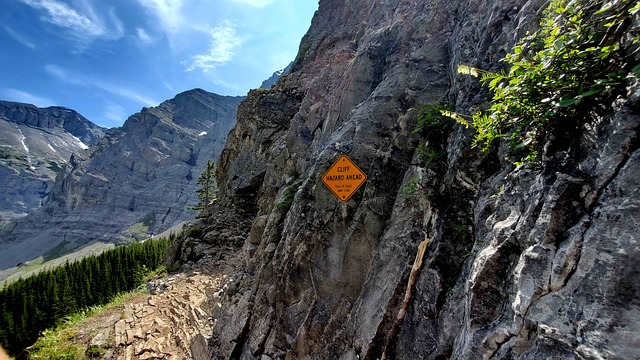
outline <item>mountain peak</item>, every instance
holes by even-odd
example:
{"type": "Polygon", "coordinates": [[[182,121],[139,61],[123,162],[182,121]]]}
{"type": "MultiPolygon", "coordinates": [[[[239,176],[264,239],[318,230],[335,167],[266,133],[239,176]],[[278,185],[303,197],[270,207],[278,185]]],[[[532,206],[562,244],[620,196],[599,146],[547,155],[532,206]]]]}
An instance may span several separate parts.
{"type": "Polygon", "coordinates": [[[4,184],[0,189],[0,227],[13,220],[21,217],[38,209],[48,197],[57,176],[66,165],[73,153],[83,152],[89,146],[94,144],[104,135],[104,130],[73,110],[58,106],[40,108],[30,104],[16,102],[0,101],[0,183],[4,184]]]}
{"type": "Polygon", "coordinates": [[[262,82],[260,88],[265,89],[269,89],[275,85],[278,79],[282,76],[287,74],[290,70],[292,66],[293,62],[292,62],[283,69],[277,70],[279,71],[274,72],[270,78],[262,82]]]}
{"type": "Polygon", "coordinates": [[[104,136],[105,129],[95,124],[80,114],[73,110],[60,106],[53,106],[44,108],[40,108],[31,104],[7,101],[0,101],[0,117],[12,123],[45,129],[61,128],[78,138],[84,143],[88,145],[94,144],[104,136]]]}

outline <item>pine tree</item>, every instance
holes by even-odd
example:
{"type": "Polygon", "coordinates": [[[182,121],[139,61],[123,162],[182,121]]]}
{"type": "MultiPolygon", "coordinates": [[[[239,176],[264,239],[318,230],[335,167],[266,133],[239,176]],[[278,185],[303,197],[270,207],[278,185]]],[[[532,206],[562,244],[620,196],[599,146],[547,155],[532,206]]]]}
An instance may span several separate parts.
{"type": "Polygon", "coordinates": [[[201,212],[217,200],[218,187],[215,175],[215,161],[208,160],[206,168],[203,171],[196,184],[200,187],[196,192],[198,196],[198,203],[194,206],[187,207],[191,210],[195,210],[201,212]]]}
{"type": "Polygon", "coordinates": [[[170,239],[163,238],[108,250],[97,256],[91,256],[80,261],[66,264],[24,279],[20,279],[0,289],[0,342],[12,355],[25,354],[23,350],[35,341],[41,331],[54,325],[64,317],[85,307],[105,303],[120,291],[129,291],[140,285],[148,269],[156,269],[166,254],[170,239]]]}

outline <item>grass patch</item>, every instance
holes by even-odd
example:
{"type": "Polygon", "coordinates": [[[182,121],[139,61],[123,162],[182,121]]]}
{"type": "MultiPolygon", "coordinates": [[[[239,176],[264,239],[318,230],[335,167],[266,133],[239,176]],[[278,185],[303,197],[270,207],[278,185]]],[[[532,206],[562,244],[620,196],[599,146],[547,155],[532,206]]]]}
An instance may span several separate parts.
{"type": "Polygon", "coordinates": [[[143,283],[145,283],[151,280],[153,280],[157,279],[161,277],[167,273],[167,267],[163,265],[161,265],[156,269],[149,272],[145,275],[143,279],[143,283]]]}
{"type": "Polygon", "coordinates": [[[275,205],[276,209],[277,209],[283,212],[287,212],[291,206],[293,202],[294,197],[299,188],[299,184],[295,184],[297,185],[292,185],[286,188],[282,196],[282,197],[281,201],[277,202],[275,205]]]}
{"type": "Polygon", "coordinates": [[[123,230],[123,234],[124,234],[130,238],[137,240],[139,240],[147,238],[149,233],[149,226],[146,225],[142,222],[138,222],[123,230]]]}
{"type": "Polygon", "coordinates": [[[32,347],[28,351],[29,359],[66,360],[71,360],[91,358],[99,358],[106,353],[106,349],[98,347],[89,348],[86,344],[79,344],[74,341],[76,338],[80,328],[95,317],[122,306],[131,299],[145,293],[144,291],[134,291],[115,295],[108,304],[100,306],[92,306],[66,317],[65,320],[58,325],[50,329],[45,330],[32,347]]]}
{"type": "Polygon", "coordinates": [[[57,245],[53,248],[44,253],[43,258],[45,262],[56,258],[60,257],[66,253],[66,247],[69,243],[68,241],[64,240],[62,242],[57,245]]]}
{"type": "Polygon", "coordinates": [[[26,272],[27,271],[35,270],[39,268],[43,265],[45,265],[46,260],[42,257],[39,257],[35,259],[24,263],[19,267],[20,269],[21,270],[26,272]]]}
{"type": "Polygon", "coordinates": [[[466,238],[469,233],[469,231],[467,227],[465,225],[461,224],[456,224],[453,230],[454,230],[454,232],[459,239],[463,239],[466,238]]]}
{"type": "Polygon", "coordinates": [[[25,161],[27,160],[26,156],[20,153],[15,152],[14,150],[7,146],[0,146],[0,159],[4,159],[8,160],[15,159],[13,160],[25,161]]]}
{"type": "Polygon", "coordinates": [[[147,228],[151,228],[155,223],[156,221],[156,217],[155,213],[151,212],[141,219],[141,221],[144,227],[145,225],[147,228]]]}

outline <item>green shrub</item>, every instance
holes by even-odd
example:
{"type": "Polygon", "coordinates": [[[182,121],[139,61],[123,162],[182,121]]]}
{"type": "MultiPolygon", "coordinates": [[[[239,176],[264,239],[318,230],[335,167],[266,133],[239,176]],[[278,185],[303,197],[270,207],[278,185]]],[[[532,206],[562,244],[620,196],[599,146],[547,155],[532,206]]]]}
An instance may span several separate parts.
{"type": "Polygon", "coordinates": [[[90,359],[99,359],[101,358],[105,355],[107,350],[101,347],[95,346],[91,347],[89,347],[85,352],[85,356],[90,359]]]}
{"type": "Polygon", "coordinates": [[[417,155],[417,159],[420,161],[424,161],[424,167],[430,167],[433,163],[441,161],[446,157],[446,152],[442,151],[439,151],[434,147],[428,144],[427,145],[423,144],[419,144],[416,149],[417,155]]]}
{"type": "Polygon", "coordinates": [[[479,77],[494,92],[492,104],[486,114],[476,113],[471,120],[476,132],[474,143],[485,152],[497,138],[510,138],[510,149],[517,160],[537,160],[545,143],[557,129],[562,128],[568,131],[578,128],[590,119],[611,112],[610,105],[616,97],[622,95],[631,78],[638,77],[640,73],[637,56],[639,41],[638,16],[640,5],[630,0],[612,1],[595,0],[566,2],[557,0],[552,2],[546,10],[538,31],[523,38],[503,60],[510,67],[507,73],[491,73],[467,66],[459,66],[459,72],[479,77]]]}
{"type": "Polygon", "coordinates": [[[200,239],[204,234],[204,229],[197,225],[195,226],[190,227],[187,233],[187,237],[190,238],[200,239]]]}
{"type": "Polygon", "coordinates": [[[453,230],[455,234],[459,239],[463,239],[466,238],[469,233],[468,227],[463,224],[456,224],[453,230]]]}
{"type": "Polygon", "coordinates": [[[299,188],[299,185],[295,184],[297,185],[292,185],[286,188],[282,196],[282,200],[279,202],[275,204],[276,210],[277,209],[283,212],[287,212],[291,206],[293,202],[294,197],[299,188]]]}
{"type": "Polygon", "coordinates": [[[450,110],[448,106],[443,104],[424,104],[420,106],[418,118],[416,126],[413,131],[413,134],[420,135],[425,135],[429,132],[434,130],[441,131],[446,130],[451,126],[451,122],[450,118],[444,115],[450,110]]]}
{"type": "Polygon", "coordinates": [[[417,177],[410,177],[409,180],[408,184],[406,185],[402,188],[402,192],[406,195],[410,195],[414,193],[419,189],[421,188],[419,181],[415,178],[417,177]]]}

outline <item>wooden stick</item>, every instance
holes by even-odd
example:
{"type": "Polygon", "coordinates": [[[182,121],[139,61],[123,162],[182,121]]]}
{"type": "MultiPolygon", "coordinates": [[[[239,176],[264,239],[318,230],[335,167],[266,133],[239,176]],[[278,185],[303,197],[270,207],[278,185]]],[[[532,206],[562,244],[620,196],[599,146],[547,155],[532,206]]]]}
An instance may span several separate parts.
{"type": "Polygon", "coordinates": [[[423,262],[423,258],[428,244],[429,244],[429,239],[425,238],[419,245],[414,263],[412,267],[403,302],[395,321],[386,338],[383,352],[381,360],[387,360],[387,349],[396,337],[402,325],[412,299],[413,289],[423,262]]]}

